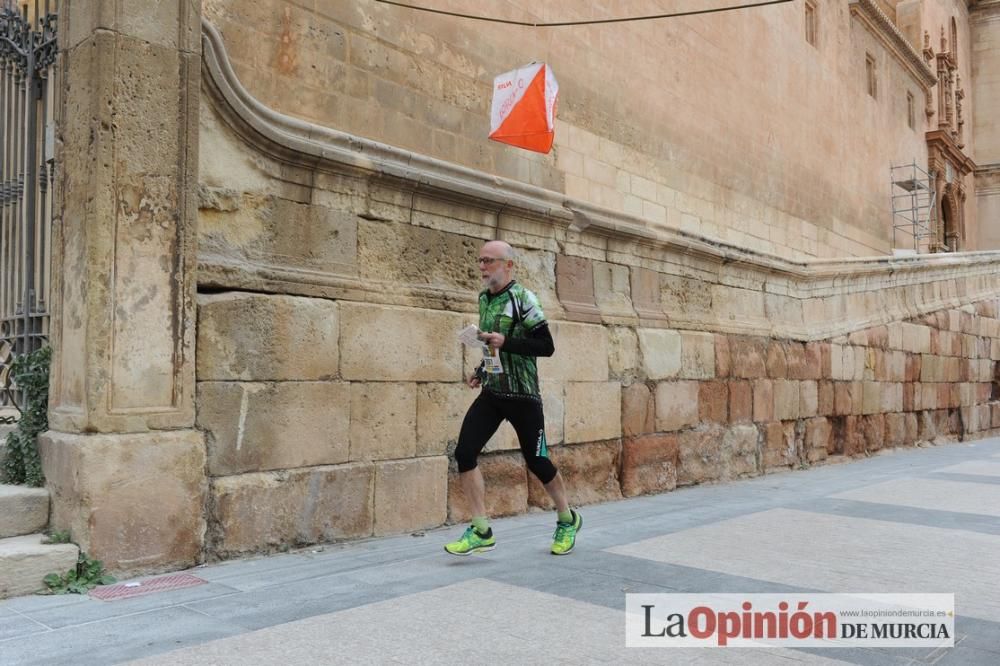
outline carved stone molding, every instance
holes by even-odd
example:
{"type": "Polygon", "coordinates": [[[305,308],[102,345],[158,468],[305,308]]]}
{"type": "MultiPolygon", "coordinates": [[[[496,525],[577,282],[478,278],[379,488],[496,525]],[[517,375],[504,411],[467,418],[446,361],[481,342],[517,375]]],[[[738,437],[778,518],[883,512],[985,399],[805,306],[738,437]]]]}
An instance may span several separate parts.
{"type": "MultiPolygon", "coordinates": [[[[935,310],[975,302],[1000,292],[1000,252],[797,261],[743,248],[679,230],[651,228],[644,220],[567,197],[563,194],[495,176],[289,117],[264,106],[243,88],[230,65],[219,33],[209,23],[203,23],[203,77],[208,101],[230,129],[254,150],[288,165],[320,174],[348,174],[354,182],[493,211],[493,227],[479,227],[479,235],[508,230],[530,235],[555,254],[627,266],[631,273],[631,292],[636,321],[662,325],[664,318],[674,327],[748,334],[783,335],[799,339],[818,339],[935,310]],[[672,279],[702,292],[713,309],[679,314],[659,298],[659,279],[672,279]],[[759,314],[743,314],[760,303],[759,314]],[[743,295],[752,295],[755,303],[745,304],[743,295]],[[782,307],[795,300],[800,306],[782,307]]],[[[199,284],[215,288],[258,291],[467,311],[475,306],[469,294],[454,289],[399,283],[276,265],[267,265],[202,254],[199,258],[199,284]]],[[[565,292],[570,274],[563,265],[561,297],[569,295],[567,313],[595,320],[601,303],[586,284],[565,292]]],[[[396,197],[396,206],[409,207],[417,196],[396,197]]]]}
{"type": "Polygon", "coordinates": [[[936,84],[937,78],[920,53],[916,51],[895,25],[885,14],[874,0],[853,0],[850,5],[851,15],[859,19],[872,34],[881,41],[888,51],[914,78],[925,89],[936,84]]]}

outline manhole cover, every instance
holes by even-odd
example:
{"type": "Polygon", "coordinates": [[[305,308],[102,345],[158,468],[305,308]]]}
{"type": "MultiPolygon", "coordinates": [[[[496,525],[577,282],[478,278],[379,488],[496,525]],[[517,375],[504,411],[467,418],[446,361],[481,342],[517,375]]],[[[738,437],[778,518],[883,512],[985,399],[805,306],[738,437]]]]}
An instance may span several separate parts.
{"type": "Polygon", "coordinates": [[[129,598],[165,591],[181,589],[195,586],[205,583],[206,581],[190,574],[173,574],[145,580],[121,583],[105,586],[99,586],[91,590],[90,596],[99,599],[107,601],[129,598]]]}

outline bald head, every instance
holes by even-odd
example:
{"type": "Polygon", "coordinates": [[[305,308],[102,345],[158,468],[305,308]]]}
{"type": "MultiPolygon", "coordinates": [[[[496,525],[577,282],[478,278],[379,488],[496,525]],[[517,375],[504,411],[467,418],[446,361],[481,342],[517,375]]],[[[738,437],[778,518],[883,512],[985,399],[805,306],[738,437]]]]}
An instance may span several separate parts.
{"type": "Polygon", "coordinates": [[[489,252],[489,256],[493,256],[504,259],[504,260],[513,261],[515,253],[513,247],[506,242],[501,240],[493,240],[484,244],[482,250],[489,252]]]}
{"type": "Polygon", "coordinates": [[[479,251],[479,268],[483,285],[492,293],[496,293],[503,289],[513,278],[515,252],[511,245],[502,240],[493,240],[485,243],[479,251]]]}

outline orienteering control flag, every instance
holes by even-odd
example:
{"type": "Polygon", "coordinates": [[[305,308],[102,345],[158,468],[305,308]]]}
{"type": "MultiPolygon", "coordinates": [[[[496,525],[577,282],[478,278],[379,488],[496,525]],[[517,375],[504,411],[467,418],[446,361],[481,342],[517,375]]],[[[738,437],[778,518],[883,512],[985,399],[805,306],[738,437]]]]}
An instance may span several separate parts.
{"type": "Polygon", "coordinates": [[[545,154],[550,151],[554,137],[554,120],[558,89],[558,84],[550,68],[544,63],[533,63],[495,77],[491,115],[490,139],[545,154]]]}

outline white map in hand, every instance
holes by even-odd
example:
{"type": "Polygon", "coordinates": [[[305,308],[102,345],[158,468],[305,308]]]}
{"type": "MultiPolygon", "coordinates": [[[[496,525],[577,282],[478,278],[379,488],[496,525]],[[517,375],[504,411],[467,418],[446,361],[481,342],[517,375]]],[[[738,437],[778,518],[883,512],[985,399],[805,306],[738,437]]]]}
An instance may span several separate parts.
{"type": "Polygon", "coordinates": [[[479,330],[477,326],[473,325],[470,325],[460,331],[458,335],[458,340],[467,346],[481,348],[484,344],[478,337],[479,330]]]}

